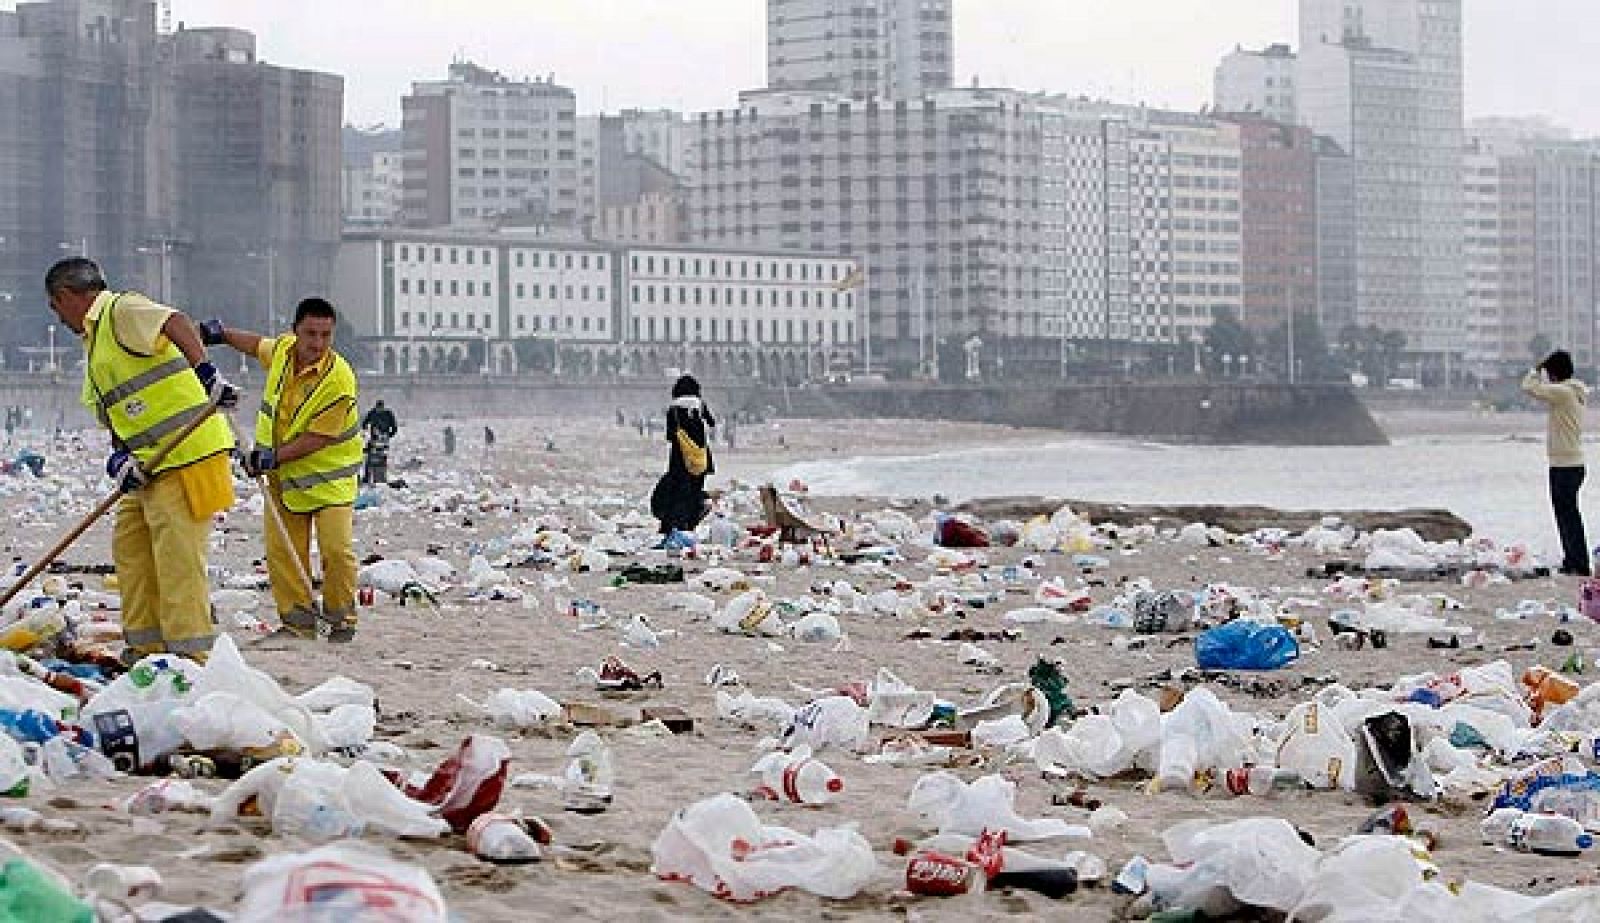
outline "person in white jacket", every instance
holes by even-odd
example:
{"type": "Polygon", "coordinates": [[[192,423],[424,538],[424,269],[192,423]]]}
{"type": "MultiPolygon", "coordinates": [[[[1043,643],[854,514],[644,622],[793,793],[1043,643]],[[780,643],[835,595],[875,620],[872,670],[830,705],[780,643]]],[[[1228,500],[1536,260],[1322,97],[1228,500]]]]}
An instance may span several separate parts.
{"type": "Polygon", "coordinates": [[[1569,352],[1559,350],[1552,353],[1524,377],[1521,387],[1524,392],[1549,406],[1546,443],[1552,504],[1563,549],[1562,574],[1590,577],[1591,571],[1584,526],[1578,500],[1586,472],[1583,448],[1583,414],[1587,406],[1588,387],[1574,377],[1574,364],[1569,352]]]}

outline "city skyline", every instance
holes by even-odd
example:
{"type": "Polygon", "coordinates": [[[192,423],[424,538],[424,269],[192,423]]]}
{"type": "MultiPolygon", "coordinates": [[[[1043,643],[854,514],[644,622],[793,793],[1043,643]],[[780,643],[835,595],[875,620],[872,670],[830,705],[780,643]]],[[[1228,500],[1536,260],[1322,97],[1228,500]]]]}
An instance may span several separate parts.
{"type": "MultiPolygon", "coordinates": [[[[669,107],[689,112],[732,107],[737,91],[765,86],[765,0],[682,0],[668,8],[651,0],[547,0],[535,6],[510,0],[476,0],[477,16],[462,17],[462,3],[405,4],[383,0],[359,5],[313,4],[305,0],[172,0],[173,24],[238,26],[258,33],[262,60],[345,75],[347,123],[399,127],[400,99],[413,81],[439,79],[456,54],[514,76],[548,76],[577,91],[580,112],[614,111],[631,107],[669,107]]],[[[955,84],[968,86],[975,75],[987,86],[1081,94],[1115,101],[1193,110],[1210,101],[1212,69],[1234,47],[1295,41],[1296,0],[1208,0],[1204,19],[1172,15],[1173,8],[1197,6],[1187,0],[985,0],[955,2],[955,84]]],[[[1581,134],[1600,135],[1600,116],[1590,101],[1600,94],[1600,75],[1582,67],[1586,30],[1571,27],[1593,8],[1583,0],[1539,0],[1542,16],[1530,19],[1524,6],[1496,0],[1465,0],[1466,116],[1543,114],[1581,134]]]]}

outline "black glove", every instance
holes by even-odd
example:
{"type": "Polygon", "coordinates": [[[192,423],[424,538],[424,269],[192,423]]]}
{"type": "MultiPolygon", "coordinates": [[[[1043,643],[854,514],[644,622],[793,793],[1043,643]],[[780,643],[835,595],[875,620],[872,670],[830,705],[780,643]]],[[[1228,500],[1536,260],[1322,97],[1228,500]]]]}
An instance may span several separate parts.
{"type": "Polygon", "coordinates": [[[130,493],[146,485],[151,479],[134,456],[125,449],[117,449],[109,456],[105,468],[107,475],[116,483],[118,490],[124,493],[130,493]]]}
{"type": "Polygon", "coordinates": [[[243,468],[251,478],[259,477],[265,473],[278,468],[278,460],[274,448],[257,446],[249,451],[243,458],[243,468]]]}
{"type": "Polygon", "coordinates": [[[230,410],[239,404],[239,393],[237,388],[221,377],[212,363],[207,361],[194,366],[194,371],[206,393],[208,399],[214,402],[219,409],[230,410]]]}
{"type": "Polygon", "coordinates": [[[226,342],[225,329],[222,321],[218,318],[212,318],[201,322],[198,326],[202,342],[206,346],[222,345],[226,342]]]}

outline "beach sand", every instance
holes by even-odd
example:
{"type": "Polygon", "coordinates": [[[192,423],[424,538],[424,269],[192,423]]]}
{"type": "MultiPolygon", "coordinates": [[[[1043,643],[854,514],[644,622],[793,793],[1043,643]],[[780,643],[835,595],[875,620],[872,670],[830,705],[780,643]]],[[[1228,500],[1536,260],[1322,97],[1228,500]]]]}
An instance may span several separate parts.
{"type": "MultiPolygon", "coordinates": [[[[822,756],[845,779],[843,798],[821,809],[757,802],[762,820],[802,830],[854,823],[876,849],[877,871],[868,889],[841,903],[791,891],[747,907],[731,906],[687,884],[657,881],[650,871],[652,842],[676,809],[721,791],[748,792],[758,733],[719,721],[704,675],[715,662],[733,666],[753,693],[804,702],[796,686],[826,690],[872,677],[881,666],[965,706],[1000,682],[1026,681],[1026,668],[1039,656],[1060,660],[1078,706],[1102,705],[1114,697],[1108,682],[1194,666],[1192,643],[1162,637],[1144,651],[1116,652],[1111,631],[1083,625],[1032,627],[1020,641],[982,643],[1003,663],[1003,674],[989,677],[957,663],[955,643],[904,640],[918,626],[939,634],[961,627],[997,632],[1004,611],[1032,604],[1031,590],[956,619],[944,615],[924,625],[886,617],[846,619],[851,650],[718,634],[663,604],[681,585],[609,588],[606,574],[562,574],[571,585],[548,591],[537,571],[516,569],[539,608],[514,602],[468,603],[452,590],[438,612],[385,600],[363,611],[355,644],[244,652],[293,694],[340,672],[375,687],[381,708],[378,736],[409,750],[416,768],[431,768],[471,732],[503,733],[515,754],[511,772],[561,773],[571,728],[523,734],[495,730],[472,705],[500,687],[534,688],[560,700],[627,706],[673,704],[693,716],[694,733],[658,739],[607,729],[617,771],[615,801],[603,815],[570,815],[552,790],[508,789],[501,806],[544,817],[561,849],[537,866],[498,867],[475,860],[458,836],[428,842],[370,838],[396,857],[428,868],[461,920],[598,919],[966,919],[1038,914],[1083,921],[1115,918],[1128,901],[1102,885],[1055,903],[1027,893],[994,893],[974,902],[899,897],[906,861],[888,851],[895,836],[917,834],[905,798],[923,769],[868,765],[845,753],[822,756]],[[617,630],[578,631],[565,609],[573,598],[593,599],[621,621],[638,612],[676,633],[655,651],[622,649],[617,630]],[[615,653],[640,672],[661,670],[666,688],[608,700],[574,676],[615,653]]],[[[666,444],[598,421],[496,420],[497,454],[485,463],[477,424],[454,420],[462,445],[452,460],[436,455],[442,423],[407,425],[393,450],[391,477],[407,477],[406,460],[416,458],[427,472],[461,467],[466,501],[449,510],[388,510],[358,516],[358,555],[396,556],[433,547],[464,571],[471,546],[516,532],[534,513],[582,521],[573,498],[615,498],[602,512],[640,508],[665,460],[666,444]],[[524,483],[543,487],[553,502],[515,515],[488,507],[524,483]]],[[[164,900],[227,910],[238,904],[242,869],[262,856],[312,845],[246,823],[213,829],[202,816],[175,814],[135,820],[112,805],[150,780],[125,778],[30,794],[22,803],[82,825],[82,834],[20,837],[19,846],[77,880],[98,862],[150,864],[162,872],[164,900]]],[[[1212,687],[1231,707],[1281,714],[1316,691],[1302,679],[1331,676],[1352,687],[1387,683],[1401,675],[1508,659],[1518,673],[1532,663],[1558,664],[1571,650],[1549,646],[1554,621],[1500,622],[1492,613],[1525,598],[1571,604],[1577,582],[1552,578],[1470,591],[1452,584],[1421,584],[1402,590],[1447,593],[1467,604],[1458,619],[1484,631],[1486,651],[1431,651],[1421,636],[1397,636],[1386,650],[1346,651],[1329,644],[1270,676],[1283,691],[1258,698],[1226,686],[1212,687]],[[1539,649],[1500,654],[1503,645],[1538,640],[1539,649]]],[[[1373,810],[1343,791],[1270,798],[1148,791],[1143,777],[1086,783],[1090,795],[1129,814],[1126,827],[1093,840],[1041,844],[1045,855],[1086,847],[1115,870],[1134,853],[1165,860],[1160,833],[1178,821],[1284,816],[1329,847],[1373,810]]],[[[773,467],[835,454],[912,453],[972,443],[1049,441],[1053,434],[978,426],[900,422],[786,423],[741,426],[739,451],[719,450],[718,466],[750,482],[773,467]]],[[[1272,561],[1237,547],[1195,549],[1157,540],[1126,554],[1114,551],[1092,595],[1107,603],[1122,579],[1148,575],[1160,588],[1187,589],[1217,580],[1322,602],[1305,615],[1322,629],[1332,605],[1304,570],[1322,559],[1294,551],[1272,561]]],[[[1441,837],[1435,857],[1446,875],[1540,893],[1596,877],[1596,859],[1540,858],[1479,844],[1480,805],[1416,808],[1421,824],[1441,837]]],[[[9,553],[29,560],[73,522],[73,516],[35,513],[28,493],[0,495],[9,553]]],[[[845,579],[870,592],[890,585],[839,566],[761,566],[735,560],[730,565],[774,578],[773,596],[802,595],[814,581],[845,579]]],[[[1031,762],[992,766],[1018,781],[1020,813],[1084,822],[1085,810],[1050,806],[1051,795],[1078,785],[1044,780],[1031,762]]],[[[260,556],[260,518],[236,511],[222,530],[212,562],[240,574],[260,556]]],[[[101,524],[63,558],[81,564],[109,562],[109,524],[101,524]]],[[[1040,555],[1045,576],[1077,576],[1067,555],[1040,555]]],[[[1600,625],[1573,623],[1581,651],[1600,649],[1600,625]]],[[[930,576],[919,550],[895,570],[913,582],[930,576]]],[[[999,548],[986,553],[991,564],[1016,562],[1023,552],[999,548]]],[[[860,499],[832,506],[876,510],[882,503],[860,499]]],[[[90,472],[99,458],[85,453],[76,464],[90,472]]],[[[216,794],[226,783],[206,780],[201,787],[216,794]]],[[[989,770],[958,769],[967,780],[989,770]]],[[[103,485],[86,473],[82,487],[103,485]]],[[[51,464],[74,464],[63,452],[51,464]]]]}

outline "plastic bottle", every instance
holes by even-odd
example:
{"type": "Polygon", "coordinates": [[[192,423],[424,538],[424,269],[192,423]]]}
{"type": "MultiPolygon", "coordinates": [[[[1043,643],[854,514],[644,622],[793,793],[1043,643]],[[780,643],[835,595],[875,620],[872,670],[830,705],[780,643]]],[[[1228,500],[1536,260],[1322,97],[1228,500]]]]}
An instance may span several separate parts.
{"type": "Polygon", "coordinates": [[[64,631],[66,627],[65,615],[59,606],[31,611],[19,620],[0,630],[0,648],[15,651],[24,651],[32,649],[64,631]]]}
{"type": "Polygon", "coordinates": [[[34,710],[0,709],[0,729],[19,742],[27,742],[42,743],[58,735],[61,731],[61,724],[44,713],[34,710]]]}
{"type": "Polygon", "coordinates": [[[843,790],[843,780],[826,764],[811,758],[809,748],[802,748],[793,754],[775,752],[762,758],[752,769],[762,774],[762,793],[773,799],[817,807],[835,801],[843,790]]]}
{"type": "Polygon", "coordinates": [[[594,730],[586,730],[577,736],[567,752],[571,759],[565,771],[566,785],[565,809],[578,813],[590,814],[604,812],[611,802],[614,771],[609,748],[594,730]]]}
{"type": "Polygon", "coordinates": [[[1520,851],[1551,855],[1576,855],[1593,845],[1593,839],[1578,822],[1568,817],[1550,814],[1532,814],[1510,806],[1493,810],[1480,824],[1483,842],[1508,845],[1520,851]]]}
{"type": "Polygon", "coordinates": [[[1302,775],[1294,770],[1279,769],[1268,766],[1255,766],[1229,770],[1224,777],[1227,790],[1235,795],[1270,796],[1277,793],[1305,789],[1302,775]]]}
{"type": "Polygon", "coordinates": [[[509,815],[496,813],[485,813],[476,818],[467,830],[466,837],[468,846],[478,858],[498,864],[516,865],[537,862],[542,858],[542,853],[538,842],[530,835],[520,818],[509,815]]]}

